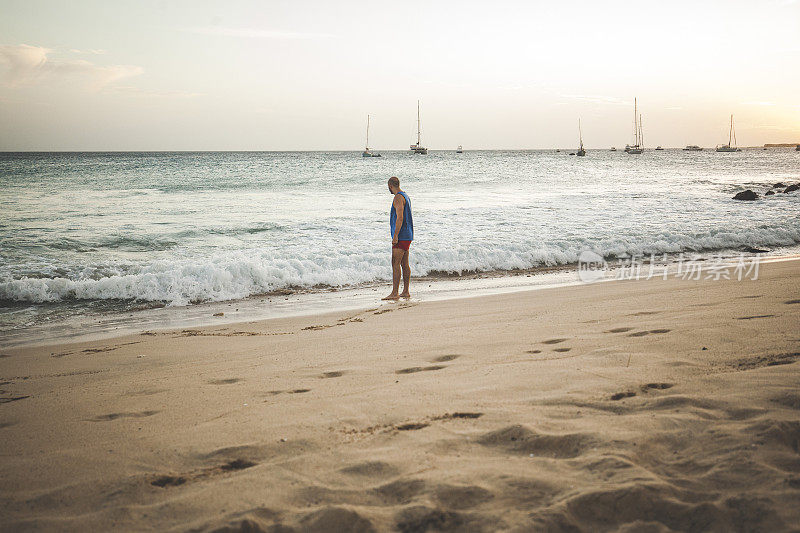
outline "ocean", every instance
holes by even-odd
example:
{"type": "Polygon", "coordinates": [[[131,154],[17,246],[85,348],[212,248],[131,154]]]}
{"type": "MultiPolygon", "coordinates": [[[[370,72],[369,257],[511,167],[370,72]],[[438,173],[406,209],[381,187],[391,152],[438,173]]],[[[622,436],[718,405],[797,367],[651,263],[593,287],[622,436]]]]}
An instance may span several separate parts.
{"type": "Polygon", "coordinates": [[[689,152],[671,149],[632,156],[620,151],[590,150],[584,159],[553,150],[511,151],[432,151],[426,156],[390,150],[380,158],[362,158],[359,152],[0,153],[0,345],[13,345],[59,334],[68,336],[86,331],[91,323],[99,329],[176,324],[171,317],[188,316],[216,302],[235,308],[257,300],[262,315],[291,314],[294,295],[316,294],[317,301],[346,299],[347,291],[361,290],[359,304],[390,290],[388,211],[392,200],[385,183],[390,176],[398,176],[412,203],[416,234],[411,256],[413,276],[446,277],[478,272],[490,277],[543,267],[575,264],[581,251],[590,250],[611,259],[627,255],[734,252],[748,246],[780,253],[797,249],[800,242],[800,192],[769,196],[752,203],[731,200],[735,192],[749,187],[762,194],[777,182],[794,183],[800,179],[800,152],[782,149],[747,149],[739,153],[689,152]]]}

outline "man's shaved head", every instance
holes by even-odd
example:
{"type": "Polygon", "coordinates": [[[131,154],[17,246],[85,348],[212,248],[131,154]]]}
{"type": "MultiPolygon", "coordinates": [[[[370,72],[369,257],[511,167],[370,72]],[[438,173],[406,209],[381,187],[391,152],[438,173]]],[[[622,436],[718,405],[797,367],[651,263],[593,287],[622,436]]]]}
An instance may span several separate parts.
{"type": "Polygon", "coordinates": [[[400,184],[399,180],[397,177],[393,176],[388,180],[388,184],[393,187],[399,188],[400,184]]]}

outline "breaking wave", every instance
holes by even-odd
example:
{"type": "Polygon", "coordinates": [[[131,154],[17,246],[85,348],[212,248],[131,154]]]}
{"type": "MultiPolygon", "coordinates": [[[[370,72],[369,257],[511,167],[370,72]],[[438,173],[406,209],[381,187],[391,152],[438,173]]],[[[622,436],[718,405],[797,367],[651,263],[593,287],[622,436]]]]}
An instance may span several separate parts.
{"type": "MultiPolygon", "coordinates": [[[[145,263],[126,263],[68,267],[40,265],[38,271],[15,275],[7,274],[0,281],[0,301],[38,303],[74,300],[128,300],[183,305],[200,302],[233,300],[288,289],[308,289],[318,287],[341,288],[390,279],[387,251],[308,251],[290,258],[277,255],[273,250],[253,249],[220,253],[207,257],[161,259],[145,263]]],[[[771,247],[800,245],[800,227],[749,229],[745,232],[725,231],[690,236],[665,233],[645,238],[622,238],[594,241],[579,239],[551,243],[523,242],[515,244],[480,241],[448,248],[432,249],[419,239],[412,249],[412,268],[415,275],[519,270],[576,263],[581,252],[588,249],[608,258],[636,255],[733,250],[746,246],[771,247]]]]}

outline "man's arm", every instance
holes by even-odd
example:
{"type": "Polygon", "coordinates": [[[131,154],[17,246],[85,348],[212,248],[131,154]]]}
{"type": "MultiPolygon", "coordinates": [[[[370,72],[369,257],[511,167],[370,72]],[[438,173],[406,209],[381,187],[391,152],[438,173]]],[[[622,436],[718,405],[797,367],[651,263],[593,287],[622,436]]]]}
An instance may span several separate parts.
{"type": "Polygon", "coordinates": [[[404,205],[405,201],[402,195],[396,194],[393,202],[393,206],[396,212],[397,216],[395,224],[395,231],[393,237],[392,244],[397,244],[399,235],[403,222],[404,205]]]}

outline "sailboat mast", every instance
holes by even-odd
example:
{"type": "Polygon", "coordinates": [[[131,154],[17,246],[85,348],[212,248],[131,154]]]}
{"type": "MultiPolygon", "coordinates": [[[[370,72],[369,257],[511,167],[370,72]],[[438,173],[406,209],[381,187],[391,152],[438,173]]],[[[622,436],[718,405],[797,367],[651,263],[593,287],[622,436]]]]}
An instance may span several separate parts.
{"type": "Polygon", "coordinates": [[[639,116],[639,147],[643,149],[643,141],[642,124],[641,113],[639,116]]]}
{"type": "Polygon", "coordinates": [[[421,137],[420,130],[421,130],[420,125],[420,103],[418,99],[418,129],[417,146],[419,146],[421,141],[420,135],[421,137]]]}
{"type": "Polygon", "coordinates": [[[366,150],[369,150],[369,129],[370,115],[368,115],[368,119],[366,133],[366,147],[365,145],[366,150]]]}
{"type": "Polygon", "coordinates": [[[732,141],[733,131],[733,115],[731,115],[730,129],[729,132],[729,142],[728,147],[732,146],[731,141],[732,141]]]}
{"type": "Polygon", "coordinates": [[[580,148],[583,149],[582,135],[581,122],[579,118],[579,132],[580,148]]]}
{"type": "Polygon", "coordinates": [[[635,98],[634,122],[634,131],[635,135],[634,142],[634,146],[639,146],[639,136],[638,117],[637,102],[637,98],[635,98]]]}

